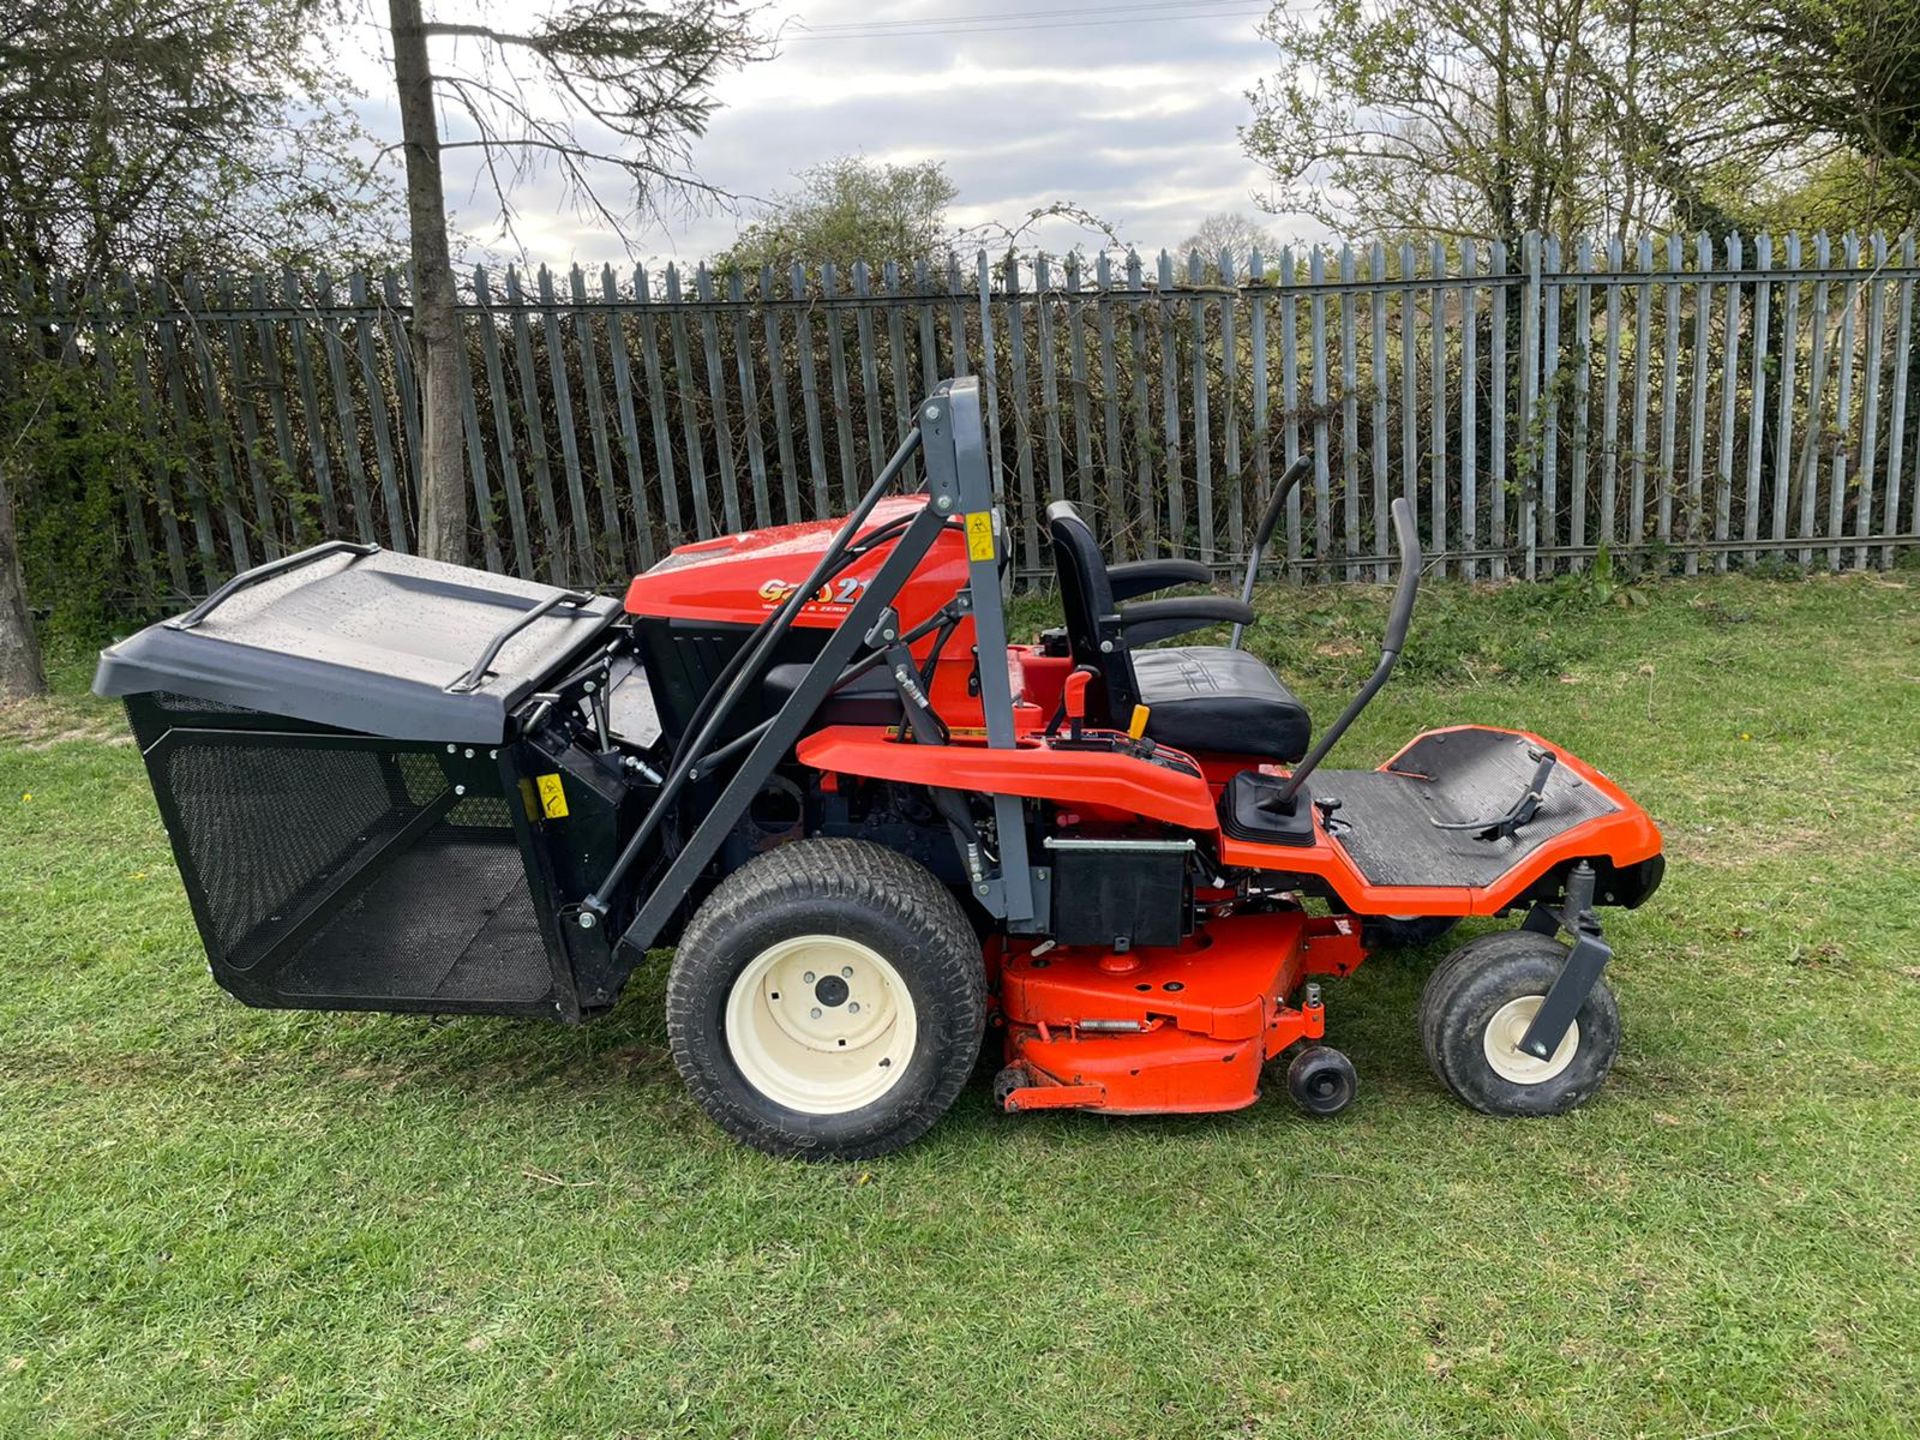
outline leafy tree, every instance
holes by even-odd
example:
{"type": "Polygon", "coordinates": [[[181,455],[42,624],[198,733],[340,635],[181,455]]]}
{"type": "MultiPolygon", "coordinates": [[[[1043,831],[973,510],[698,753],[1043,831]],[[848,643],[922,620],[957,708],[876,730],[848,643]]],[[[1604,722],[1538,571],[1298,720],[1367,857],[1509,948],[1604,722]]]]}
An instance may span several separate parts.
{"type": "Polygon", "coordinates": [[[1848,223],[1910,224],[1920,216],[1920,5],[1911,0],[1761,0],[1757,9],[1745,13],[1744,28],[1766,58],[1765,108],[1776,123],[1806,136],[1811,143],[1831,142],[1796,198],[1818,209],[1841,209],[1848,223]]]}
{"type": "Polygon", "coordinates": [[[354,154],[358,137],[341,96],[346,88],[310,43],[321,0],[14,0],[0,16],[0,262],[17,277],[99,280],[115,269],[171,270],[365,254],[385,247],[386,196],[354,154]]]}
{"type": "Polygon", "coordinates": [[[1220,258],[1223,251],[1230,255],[1237,276],[1246,277],[1251,256],[1258,250],[1269,277],[1275,274],[1282,244],[1275,232],[1247,215],[1236,212],[1223,212],[1207,216],[1195,231],[1180,243],[1175,253],[1176,267],[1184,277],[1190,256],[1197,252],[1201,258],[1204,276],[1208,283],[1221,283],[1220,258]]]}
{"type": "Polygon", "coordinates": [[[797,173],[798,189],[774,196],[749,223],[720,261],[727,268],[755,271],[767,264],[780,271],[797,262],[805,264],[931,260],[953,243],[945,212],[958,192],[938,160],[901,165],[877,164],[858,156],[842,156],[797,173]]]}
{"type": "Polygon", "coordinates": [[[419,537],[423,555],[459,563],[467,558],[467,516],[456,301],[444,193],[443,155],[450,150],[476,149],[509,225],[514,183],[543,165],[558,172],[577,206],[618,228],[634,214],[715,192],[690,170],[690,147],[713,113],[712,83],[728,70],[766,55],[748,12],[733,0],[670,0],[659,9],[623,0],[577,0],[541,17],[515,17],[514,28],[428,20],[419,0],[389,0],[388,8],[405,159],[414,287],[412,342],[420,384],[422,418],[419,537]],[[441,135],[439,109],[444,106],[463,117],[472,133],[451,140],[441,135]],[[607,177],[626,187],[626,201],[610,200],[599,182],[607,177]]]}
{"type": "MultiPolygon", "coordinates": [[[[76,286],[105,281],[118,270],[166,271],[365,254],[382,246],[383,192],[353,155],[356,136],[324,54],[307,49],[321,0],[15,0],[0,12],[0,276],[10,297],[26,292],[45,301],[56,274],[76,286]]],[[[95,473],[70,443],[84,400],[74,386],[58,384],[67,357],[36,356],[51,332],[30,312],[14,326],[22,372],[11,403],[0,408],[0,696],[36,693],[44,686],[22,575],[15,511],[32,503],[27,481],[95,473]]]]}
{"type": "Polygon", "coordinates": [[[1281,71],[1249,94],[1255,111],[1242,142],[1277,182],[1276,206],[1302,211],[1335,228],[1349,223],[1387,234],[1491,236],[1513,241],[1529,230],[1628,230],[1665,223],[1725,228],[1727,199],[1750,194],[1793,160],[1797,136],[1770,121],[1759,101],[1766,56],[1756,47],[1731,44],[1733,16],[1678,0],[1444,0],[1437,6],[1406,0],[1338,0],[1321,10],[1276,8],[1263,29],[1280,52],[1281,71]]]}

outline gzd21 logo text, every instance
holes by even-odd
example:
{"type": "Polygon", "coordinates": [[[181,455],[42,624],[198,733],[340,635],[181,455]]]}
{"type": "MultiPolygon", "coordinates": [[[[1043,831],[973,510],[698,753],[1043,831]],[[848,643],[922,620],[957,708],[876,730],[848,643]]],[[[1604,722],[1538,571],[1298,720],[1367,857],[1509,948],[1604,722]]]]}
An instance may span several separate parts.
{"type": "MultiPolygon", "coordinates": [[[[843,607],[851,606],[867,587],[868,579],[859,577],[846,577],[821,587],[808,601],[808,605],[843,607]]],[[[758,595],[770,607],[779,605],[788,599],[797,587],[796,583],[778,579],[770,579],[759,587],[758,595]]]]}

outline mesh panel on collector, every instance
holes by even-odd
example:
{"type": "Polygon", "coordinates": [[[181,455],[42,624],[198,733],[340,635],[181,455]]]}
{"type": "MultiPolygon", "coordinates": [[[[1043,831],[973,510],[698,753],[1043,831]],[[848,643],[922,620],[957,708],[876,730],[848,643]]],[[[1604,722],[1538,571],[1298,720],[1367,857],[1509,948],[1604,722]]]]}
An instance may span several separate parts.
{"type": "Polygon", "coordinates": [[[540,1009],[554,991],[553,975],[509,804],[496,768],[444,749],[355,736],[174,730],[148,756],[153,777],[175,816],[182,863],[215,969],[237,994],[268,1003],[325,1006],[356,1002],[415,1009],[518,1006],[540,1009]]]}

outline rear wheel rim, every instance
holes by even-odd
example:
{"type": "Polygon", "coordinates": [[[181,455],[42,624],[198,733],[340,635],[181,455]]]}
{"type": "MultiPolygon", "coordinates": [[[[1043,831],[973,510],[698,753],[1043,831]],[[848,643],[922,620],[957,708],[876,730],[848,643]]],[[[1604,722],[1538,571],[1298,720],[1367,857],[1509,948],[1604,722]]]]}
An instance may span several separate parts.
{"type": "Polygon", "coordinates": [[[904,978],[889,961],[864,943],[833,934],[806,934],[775,943],[758,953],[742,971],[729,994],[725,1017],[726,1046],[746,1082],[766,1098],[791,1110],[814,1115],[842,1115],[876,1102],[898,1084],[914,1054],[918,1033],[917,1012],[904,978]]]}
{"type": "Polygon", "coordinates": [[[1501,1006],[1490,1019],[1483,1033],[1483,1051],[1489,1067],[1502,1079],[1518,1085],[1539,1085],[1556,1078],[1568,1068],[1579,1048],[1580,1034],[1577,1021],[1572,1023],[1551,1056],[1543,1060],[1520,1049],[1520,1043],[1545,999],[1543,995],[1517,997],[1501,1006]]]}

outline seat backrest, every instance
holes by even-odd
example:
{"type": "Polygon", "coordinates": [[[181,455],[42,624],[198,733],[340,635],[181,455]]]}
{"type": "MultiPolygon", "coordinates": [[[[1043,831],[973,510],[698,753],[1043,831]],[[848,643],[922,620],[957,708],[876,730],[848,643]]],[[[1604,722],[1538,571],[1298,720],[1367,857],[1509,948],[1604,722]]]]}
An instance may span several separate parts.
{"type": "Polygon", "coordinates": [[[1137,686],[1113,599],[1105,559],[1090,527],[1068,501],[1056,501],[1048,507],[1049,531],[1070,647],[1075,664],[1090,666],[1100,674],[1100,683],[1089,687],[1090,713],[1109,723],[1124,723],[1137,700],[1137,686]],[[1111,647],[1103,652],[1102,641],[1111,647]]]}

